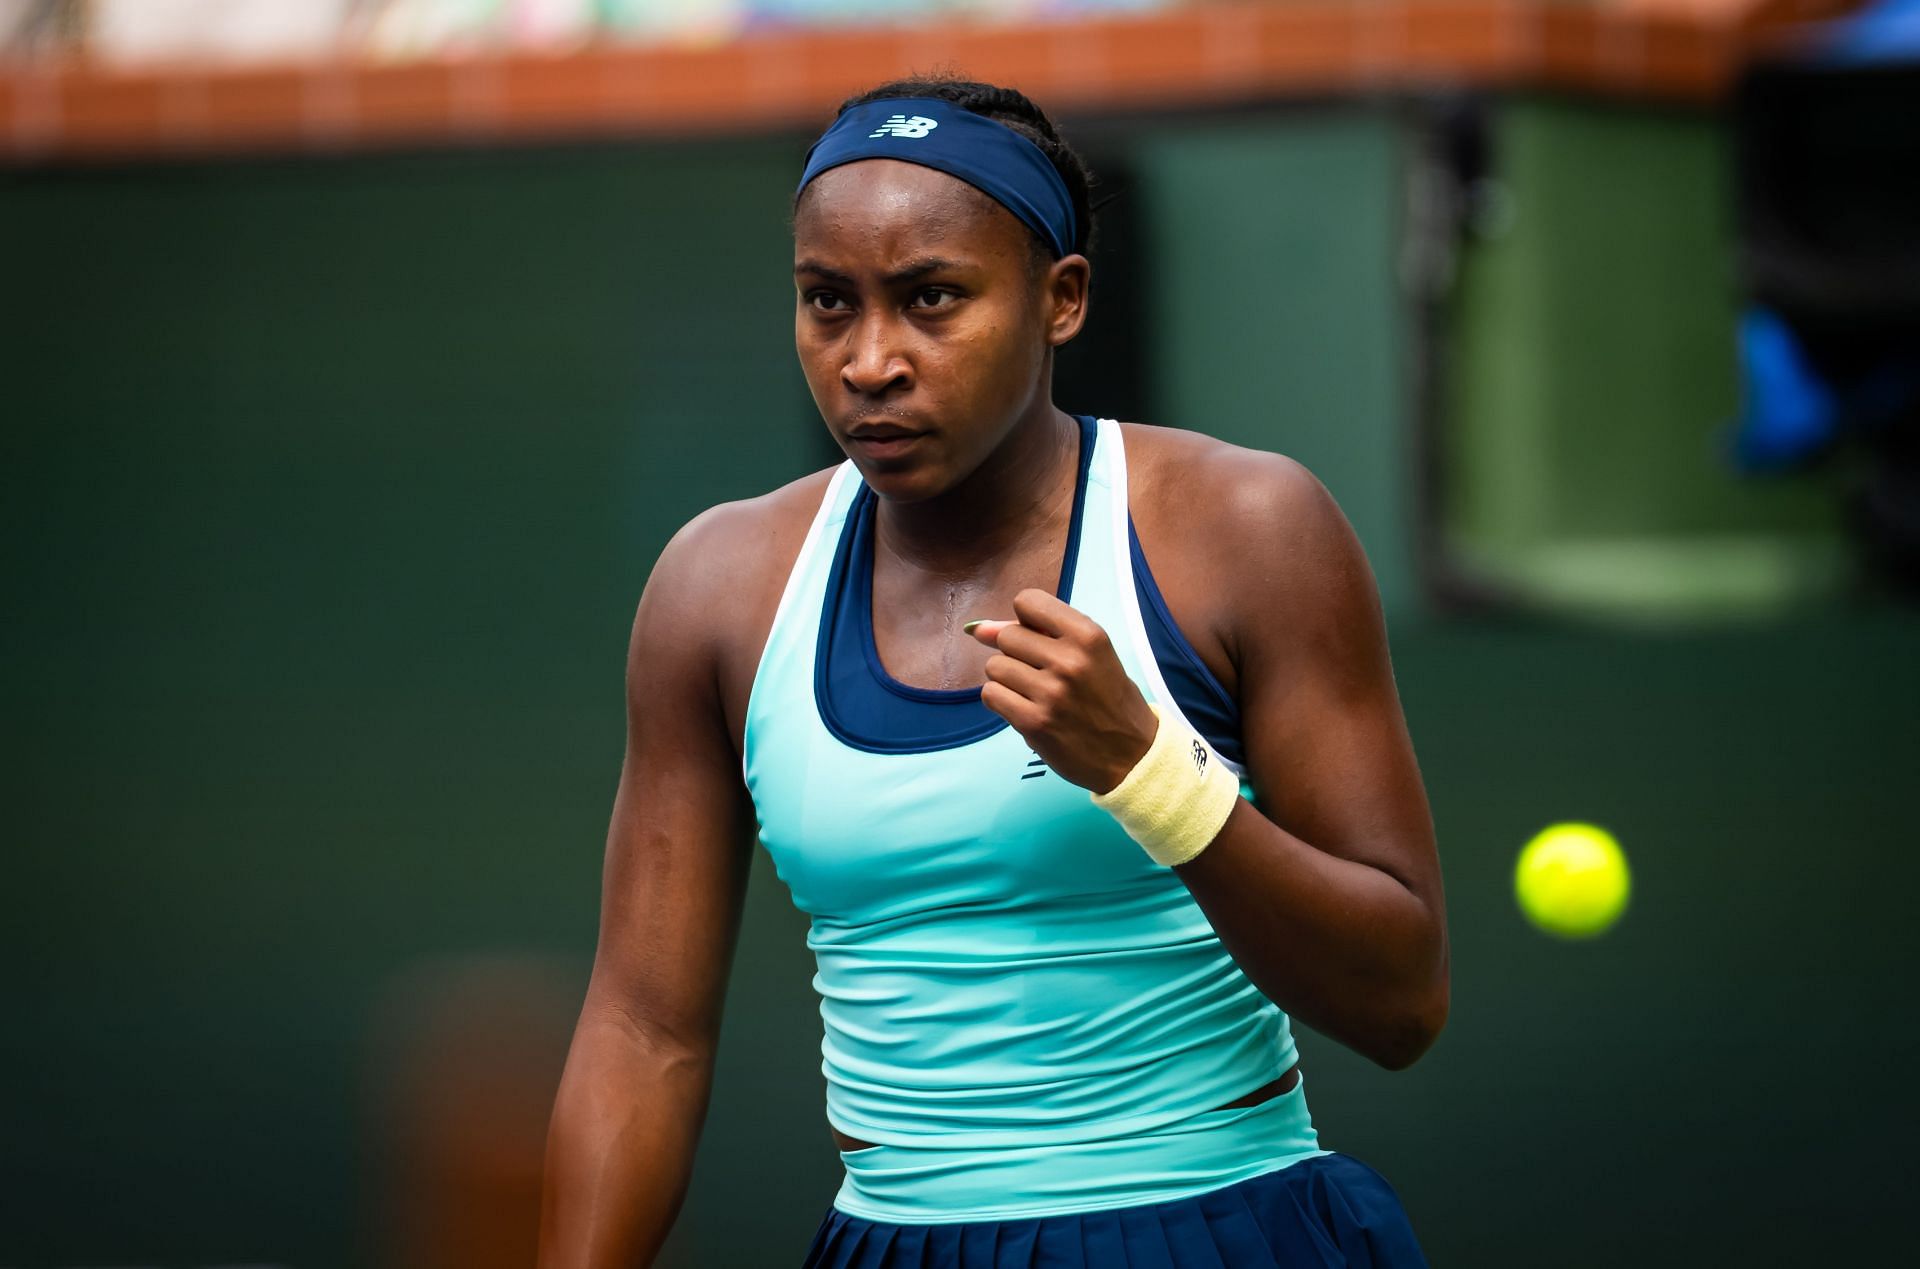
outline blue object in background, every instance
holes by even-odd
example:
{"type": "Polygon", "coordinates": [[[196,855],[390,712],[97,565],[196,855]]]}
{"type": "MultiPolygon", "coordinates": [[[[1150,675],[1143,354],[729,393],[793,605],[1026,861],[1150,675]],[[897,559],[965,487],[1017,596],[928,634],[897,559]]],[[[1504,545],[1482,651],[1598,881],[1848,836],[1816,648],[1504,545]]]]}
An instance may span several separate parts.
{"type": "Polygon", "coordinates": [[[1816,56],[1819,61],[1845,63],[1894,62],[1920,60],[1920,0],[1883,0],[1861,11],[1826,24],[1828,34],[1821,39],[1816,56]]]}
{"type": "Polygon", "coordinates": [[[1743,404],[1731,439],[1735,466],[1748,473],[1777,472],[1799,467],[1822,455],[1843,433],[1865,435],[1900,426],[1920,409],[1920,352],[1886,358],[1870,371],[1834,383],[1817,369],[1790,324],[1770,308],[1754,304],[1742,314],[1737,333],[1743,404]]]}
{"type": "Polygon", "coordinates": [[[1733,440],[1735,465],[1749,472],[1781,471],[1800,465],[1822,452],[1839,433],[1840,407],[1834,388],[1809,363],[1797,337],[1786,321],[1770,309],[1757,305],[1748,307],[1740,318],[1737,333],[1743,404],[1733,440]]]}

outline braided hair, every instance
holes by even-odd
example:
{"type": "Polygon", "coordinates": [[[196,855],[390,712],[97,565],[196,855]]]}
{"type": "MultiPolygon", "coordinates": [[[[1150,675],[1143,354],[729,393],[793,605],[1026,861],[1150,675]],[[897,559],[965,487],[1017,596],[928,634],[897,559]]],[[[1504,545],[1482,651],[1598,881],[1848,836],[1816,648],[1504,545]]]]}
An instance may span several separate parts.
{"type": "MultiPolygon", "coordinates": [[[[1095,240],[1095,215],[1100,204],[1090,204],[1090,188],[1095,178],[1086,164],[1062,138],[1051,118],[1024,94],[1015,89],[935,74],[899,78],[859,93],[840,104],[835,116],[875,100],[899,97],[932,97],[998,122],[1034,142],[1063,179],[1075,212],[1076,238],[1071,251],[1085,256],[1095,240]]],[[[1054,259],[1051,245],[1032,233],[1031,272],[1037,279],[1054,259]]]]}

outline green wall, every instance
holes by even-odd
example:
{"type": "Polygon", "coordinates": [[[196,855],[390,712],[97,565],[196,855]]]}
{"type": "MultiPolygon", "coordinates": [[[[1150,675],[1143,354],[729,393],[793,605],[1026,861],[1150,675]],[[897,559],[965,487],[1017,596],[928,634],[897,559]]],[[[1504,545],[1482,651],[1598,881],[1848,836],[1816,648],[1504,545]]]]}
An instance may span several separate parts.
{"type": "Polygon", "coordinates": [[[710,502],[757,492],[819,465],[822,432],[793,357],[783,202],[792,147],[772,142],[717,147],[471,155],[24,175],[0,190],[8,386],[0,480],[8,561],[0,650],[0,710],[9,720],[10,857],[29,879],[1,936],[16,974],[1,1078],[19,1090],[4,1152],[11,1212],[0,1223],[0,1263],[348,1263],[383,1149],[370,1030],[383,994],[419,958],[520,952],[570,957],[582,984],[597,913],[599,859],[622,743],[621,683],[631,611],[656,553],[672,529],[710,502]]]}
{"type": "Polygon", "coordinates": [[[1758,480],[1739,476],[1726,457],[1726,430],[1740,408],[1734,342],[1739,293],[1734,261],[1728,145],[1717,120],[1697,114],[1524,98],[1495,113],[1491,135],[1501,205],[1492,235],[1468,249],[1446,318],[1453,340],[1440,444],[1446,533],[1457,566],[1550,607],[1642,617],[1764,611],[1832,595],[1844,580],[1832,491],[1821,480],[1758,480]]]}
{"type": "Polygon", "coordinates": [[[1406,610],[1418,600],[1413,573],[1409,418],[1403,348],[1408,332],[1395,277],[1402,141],[1394,118],[1386,112],[1343,110],[1263,115],[1217,123],[1164,123],[1139,128],[1137,146],[1152,246],[1150,315],[1157,371],[1152,419],[1207,432],[1235,443],[1284,452],[1302,461],[1332,491],[1365,543],[1386,605],[1406,610]]]}
{"type": "MultiPolygon", "coordinates": [[[[830,458],[792,355],[784,208],[802,139],[16,174],[0,185],[2,307],[0,708],[15,898],[0,939],[10,964],[0,1264],[381,1264],[398,1158],[389,1034],[446,966],[517,962],[561,985],[538,1041],[556,1064],[594,939],[601,844],[621,754],[621,669],[633,603],[665,536],[700,507],[780,482],[830,458]]],[[[1913,1046],[1894,976],[1915,950],[1901,905],[1916,879],[1899,778],[1916,767],[1911,617],[1872,615],[1739,630],[1625,636],[1424,616],[1407,578],[1400,315],[1390,280],[1398,134],[1385,113],[1351,110],[1084,128],[1131,183],[1112,241],[1148,250],[1151,276],[1098,284],[1139,327],[1062,357],[1067,405],[1184,424],[1303,456],[1349,508],[1390,596],[1397,673],[1439,823],[1456,950],[1454,1019],[1437,1050],[1408,1073],[1386,1074],[1307,1034],[1309,1095],[1326,1142],[1377,1165],[1400,1189],[1439,1266],[1831,1262],[1885,1231],[1903,1167],[1893,1131],[1912,1111],[1894,1055],[1913,1046]],[[1615,935],[1590,947],[1553,945],[1523,929],[1505,894],[1512,854],[1536,827],[1572,816],[1619,831],[1639,872],[1636,905],[1615,935]],[[1141,347],[1153,365],[1124,381],[1149,409],[1100,400],[1099,348],[1141,347]]],[[[670,1265],[792,1265],[840,1179],[821,1113],[818,1025],[803,923],[760,855],[727,1013],[714,1105],[670,1265]]]]}

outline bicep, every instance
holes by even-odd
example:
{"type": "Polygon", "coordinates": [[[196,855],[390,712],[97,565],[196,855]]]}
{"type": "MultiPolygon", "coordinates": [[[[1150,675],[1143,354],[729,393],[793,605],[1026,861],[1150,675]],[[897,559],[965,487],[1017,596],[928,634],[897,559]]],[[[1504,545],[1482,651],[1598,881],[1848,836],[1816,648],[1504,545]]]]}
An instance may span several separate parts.
{"type": "Polygon", "coordinates": [[[739,924],[752,848],[752,814],[719,701],[707,605],[700,596],[700,552],[678,538],[663,554],[636,612],[628,656],[626,750],[609,826],[603,874],[600,931],[587,1003],[681,1048],[710,1053],[717,1043],[722,1002],[739,924]]]}
{"type": "Polygon", "coordinates": [[[1262,503],[1267,518],[1261,586],[1248,587],[1240,670],[1243,723],[1250,776],[1269,818],[1313,847],[1387,872],[1423,899],[1438,902],[1439,870],[1431,817],[1395,684],[1377,587],[1359,540],[1327,490],[1305,469],[1287,462],[1262,503]]]}

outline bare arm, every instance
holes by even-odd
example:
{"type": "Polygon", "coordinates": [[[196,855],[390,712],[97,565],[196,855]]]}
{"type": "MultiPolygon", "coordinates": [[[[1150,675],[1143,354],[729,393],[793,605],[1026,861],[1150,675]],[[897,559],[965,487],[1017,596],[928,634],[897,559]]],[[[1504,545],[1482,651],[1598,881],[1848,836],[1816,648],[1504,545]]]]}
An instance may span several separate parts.
{"type": "MultiPolygon", "coordinates": [[[[1331,496],[1310,473],[1289,459],[1236,451],[1226,476],[1208,479],[1191,505],[1212,518],[1213,539],[1237,544],[1214,583],[1235,596],[1235,653],[1248,766],[1261,806],[1239,801],[1207,849],[1176,869],[1236,962],[1263,993],[1288,1012],[1389,1069],[1410,1065],[1436,1039],[1449,1009],[1449,958],[1440,870],[1430,815],[1394,684],[1377,590],[1359,543],[1331,496]]],[[[1016,622],[989,622],[974,633],[1001,653],[988,661],[982,701],[1008,719],[1058,774],[1097,793],[1112,789],[1147,750],[1157,724],[1098,624],[1043,590],[1025,590],[1014,598],[1016,622]]]]}
{"type": "Polygon", "coordinates": [[[1376,584],[1355,534],[1326,489],[1300,465],[1276,456],[1243,467],[1234,507],[1241,541],[1251,544],[1237,661],[1248,767],[1261,805],[1238,804],[1209,848],[1176,870],[1248,977],[1291,1014],[1392,1070],[1408,1066],[1430,1046],[1444,1025],[1449,1005],[1449,956],[1441,873],[1430,813],[1394,682],[1376,584]]]}
{"type": "Polygon", "coordinates": [[[663,551],[637,608],[627,662],[627,746],[606,844],[601,920],[595,963],[552,1115],[547,1151],[539,1261],[541,1269],[627,1269],[652,1264],[681,1206],[709,1098],[725,988],[736,941],[751,855],[752,816],[718,694],[716,632],[724,588],[728,508],[717,508],[692,521],[663,551]]]}

